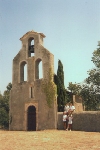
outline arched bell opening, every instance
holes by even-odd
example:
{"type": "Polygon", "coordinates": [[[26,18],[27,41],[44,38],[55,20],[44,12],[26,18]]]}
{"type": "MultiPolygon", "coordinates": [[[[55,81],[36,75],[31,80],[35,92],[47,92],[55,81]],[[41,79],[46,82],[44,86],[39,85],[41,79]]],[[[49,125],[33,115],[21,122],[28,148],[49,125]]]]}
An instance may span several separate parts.
{"type": "Polygon", "coordinates": [[[29,38],[28,43],[28,57],[30,57],[34,56],[35,51],[34,50],[34,38],[30,37],[32,38],[29,38]]]}

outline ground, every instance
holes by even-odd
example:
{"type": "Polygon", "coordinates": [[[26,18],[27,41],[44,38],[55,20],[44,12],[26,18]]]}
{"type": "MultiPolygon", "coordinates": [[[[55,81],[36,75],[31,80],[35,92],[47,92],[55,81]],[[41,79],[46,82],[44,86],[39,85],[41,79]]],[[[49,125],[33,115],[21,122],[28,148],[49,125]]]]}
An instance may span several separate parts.
{"type": "Polygon", "coordinates": [[[100,150],[100,133],[98,132],[91,132],[73,131],[57,130],[53,130],[35,131],[30,132],[24,131],[4,131],[0,130],[0,150],[63,150],[67,149],[76,150],[100,150]]]}

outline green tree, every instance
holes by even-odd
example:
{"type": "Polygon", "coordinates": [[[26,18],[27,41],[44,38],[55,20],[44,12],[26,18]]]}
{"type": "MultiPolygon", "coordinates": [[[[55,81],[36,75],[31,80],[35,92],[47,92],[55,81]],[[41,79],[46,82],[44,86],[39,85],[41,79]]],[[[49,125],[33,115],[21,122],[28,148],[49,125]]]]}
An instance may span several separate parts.
{"type": "Polygon", "coordinates": [[[88,71],[88,75],[89,75],[87,79],[86,77],[85,83],[85,84],[86,85],[82,86],[80,94],[82,97],[84,102],[83,102],[85,106],[85,109],[88,110],[95,110],[99,109],[100,103],[100,48],[96,48],[98,49],[93,52],[93,56],[91,61],[94,63],[95,66],[96,67],[88,71]]]}
{"type": "Polygon", "coordinates": [[[66,89],[67,101],[68,103],[71,102],[73,103],[73,93],[66,89]]]}
{"type": "Polygon", "coordinates": [[[86,84],[84,85],[83,85],[81,90],[80,93],[81,98],[82,96],[83,102],[83,107],[86,107],[84,108],[86,111],[91,110],[92,111],[97,110],[99,100],[96,94],[95,93],[94,89],[92,85],[91,86],[86,84]]]}
{"type": "Polygon", "coordinates": [[[69,82],[68,90],[74,95],[78,94],[76,95],[78,95],[81,87],[80,84],[75,83],[74,85],[72,82],[69,82]]]}
{"type": "Polygon", "coordinates": [[[58,61],[58,66],[57,73],[57,77],[55,74],[54,79],[55,83],[57,86],[57,99],[58,109],[59,113],[61,110],[62,112],[65,105],[66,101],[67,103],[67,99],[66,90],[64,84],[64,76],[63,65],[61,61],[59,59],[58,61]]]}
{"type": "Polygon", "coordinates": [[[99,68],[100,68],[100,47],[98,48],[96,49],[98,50],[94,50],[92,60],[96,67],[99,68]]]}
{"type": "Polygon", "coordinates": [[[89,76],[86,80],[87,84],[91,84],[96,86],[94,87],[98,87],[96,88],[100,87],[100,48],[96,48],[98,49],[93,52],[93,56],[91,61],[94,63],[95,66],[96,67],[88,71],[89,76]]]}
{"type": "Polygon", "coordinates": [[[8,89],[6,90],[5,90],[3,95],[0,95],[0,126],[4,128],[8,128],[9,126],[9,103],[10,91],[12,87],[12,85],[13,84],[9,83],[6,88],[8,89]]]}
{"type": "Polygon", "coordinates": [[[73,102],[73,95],[79,95],[80,90],[81,88],[80,84],[74,83],[74,84],[71,82],[70,81],[66,91],[67,92],[68,102],[73,102]]]}
{"type": "Polygon", "coordinates": [[[4,98],[9,100],[10,96],[10,91],[12,87],[12,84],[10,83],[9,82],[6,88],[8,90],[5,90],[3,96],[4,94],[4,98]]]}

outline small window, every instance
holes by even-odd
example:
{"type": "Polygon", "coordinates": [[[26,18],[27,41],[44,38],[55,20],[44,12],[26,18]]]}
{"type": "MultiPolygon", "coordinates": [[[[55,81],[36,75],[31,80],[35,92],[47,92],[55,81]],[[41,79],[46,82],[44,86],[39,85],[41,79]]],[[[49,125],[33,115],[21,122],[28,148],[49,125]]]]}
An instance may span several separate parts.
{"type": "Polygon", "coordinates": [[[33,88],[31,87],[29,87],[29,98],[33,98],[33,88]]]}

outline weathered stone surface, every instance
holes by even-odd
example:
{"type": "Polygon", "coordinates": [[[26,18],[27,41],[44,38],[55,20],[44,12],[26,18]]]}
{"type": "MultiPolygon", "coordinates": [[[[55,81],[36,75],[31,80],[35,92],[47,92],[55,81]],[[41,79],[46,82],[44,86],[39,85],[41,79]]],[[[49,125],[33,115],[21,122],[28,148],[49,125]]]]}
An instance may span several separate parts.
{"type": "MultiPolygon", "coordinates": [[[[72,124],[73,130],[78,131],[83,131],[96,132],[100,132],[100,111],[82,111],[84,112],[76,113],[78,112],[73,113],[73,126],[72,124]]],[[[57,128],[60,129],[58,130],[63,129],[63,123],[62,119],[63,115],[63,112],[58,112],[58,119],[57,128]]]]}
{"type": "Polygon", "coordinates": [[[10,130],[28,130],[28,109],[30,106],[34,106],[36,110],[36,118],[35,122],[36,126],[36,130],[51,129],[56,129],[57,127],[57,108],[56,101],[52,104],[52,108],[47,107],[46,97],[44,93],[42,91],[41,84],[42,80],[47,79],[48,79],[48,71],[51,66],[54,72],[54,57],[43,45],[43,38],[46,36],[42,33],[38,33],[34,31],[29,31],[19,39],[22,41],[22,48],[14,58],[13,61],[13,71],[12,84],[12,88],[10,98],[10,114],[9,114],[11,119],[10,122],[10,130]],[[41,80],[39,77],[39,63],[42,62],[42,67],[43,77],[41,80]],[[33,48],[34,53],[32,57],[31,53],[32,54],[29,49],[30,46],[32,46],[31,43],[32,39],[34,42],[34,50],[33,48]],[[25,76],[24,68],[25,64],[27,68],[27,81],[24,80],[24,74],[25,76]]]}

